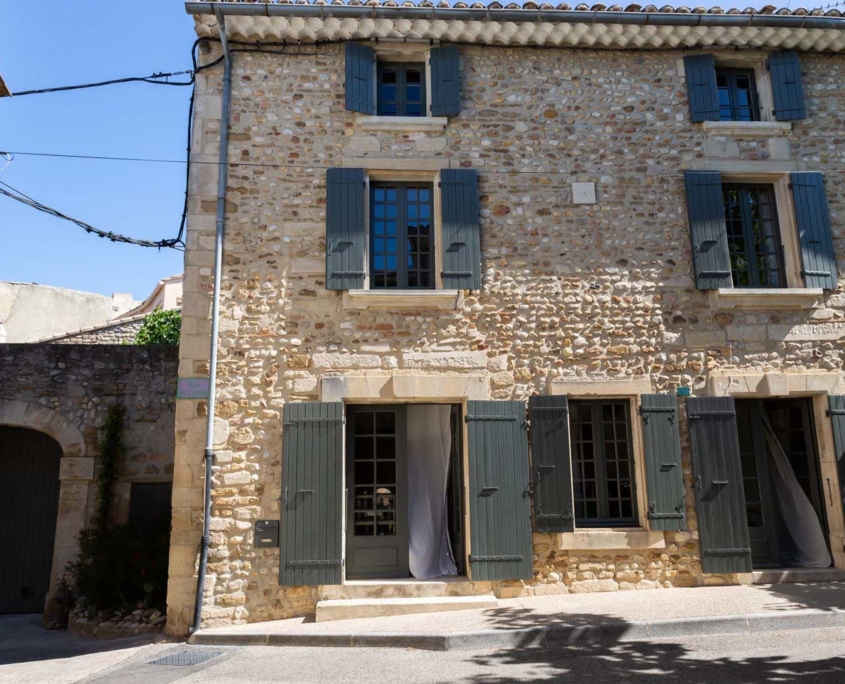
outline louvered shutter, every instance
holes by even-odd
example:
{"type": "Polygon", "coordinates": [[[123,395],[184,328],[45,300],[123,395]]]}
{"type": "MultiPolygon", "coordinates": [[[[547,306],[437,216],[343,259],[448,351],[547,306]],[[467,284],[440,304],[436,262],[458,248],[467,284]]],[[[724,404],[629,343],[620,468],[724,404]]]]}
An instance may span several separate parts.
{"type": "Polygon", "coordinates": [[[726,225],[720,173],[711,171],[685,171],[685,179],[687,206],[696,281],[696,288],[703,290],[730,288],[732,284],[726,225]]]}
{"type": "Polygon", "coordinates": [[[774,114],[777,121],[787,121],[803,119],[807,117],[803,88],[800,60],[797,52],[773,53],[769,58],[768,63],[771,77],[774,105],[774,114]]]}
{"type": "Polygon", "coordinates": [[[671,394],[641,395],[640,411],[643,427],[648,498],[648,518],[650,530],[686,530],[685,501],[679,433],[677,399],[671,394]]]}
{"type": "Polygon", "coordinates": [[[284,586],[308,586],[342,584],[342,500],[343,406],[342,402],[324,403],[286,403],[283,408],[283,432],[280,561],[280,584],[284,586]]]}
{"type": "Polygon", "coordinates": [[[687,404],[699,531],[702,569],[704,573],[746,573],[752,571],[752,560],[743,486],[735,405],[732,397],[701,397],[688,399],[687,404]]]}
{"type": "Polygon", "coordinates": [[[845,395],[829,395],[829,411],[833,433],[835,453],[839,480],[840,497],[844,508],[845,506],[845,395]]]}
{"type": "Polygon", "coordinates": [[[802,272],[806,287],[814,287],[832,290],[837,288],[837,267],[832,238],[832,234],[823,175],[815,172],[794,172],[790,176],[794,206],[802,257],[802,272]]]}
{"type": "Polygon", "coordinates": [[[454,116],[459,115],[461,110],[460,89],[460,75],[459,52],[456,44],[430,49],[431,99],[431,116],[454,116]]]}
{"type": "Polygon", "coordinates": [[[534,496],[535,527],[538,532],[555,533],[574,531],[574,516],[572,474],[568,413],[568,401],[566,396],[532,396],[529,401],[530,433],[534,496]]]}
{"type": "Polygon", "coordinates": [[[470,524],[471,550],[469,557],[472,581],[531,579],[533,575],[533,556],[531,535],[528,450],[525,403],[517,401],[468,401],[466,418],[468,435],[470,524]]]}
{"type": "Polygon", "coordinates": [[[684,58],[686,80],[690,110],[691,122],[716,121],[721,120],[716,82],[715,63],[713,55],[691,55],[684,58]]]}
{"type": "Polygon", "coordinates": [[[326,231],[326,288],[330,290],[343,290],[363,288],[365,275],[365,256],[366,234],[365,209],[365,171],[361,169],[332,168],[327,170],[326,231]]]}
{"type": "Polygon", "coordinates": [[[478,179],[477,170],[451,170],[445,169],[440,172],[441,201],[442,213],[442,230],[444,246],[442,280],[443,288],[450,289],[477,290],[481,289],[481,257],[479,211],[478,179]]]}
{"type": "Polygon", "coordinates": [[[375,64],[376,60],[374,50],[367,46],[348,41],[345,45],[345,93],[346,109],[349,110],[372,115],[376,113],[375,76],[375,64]]]}

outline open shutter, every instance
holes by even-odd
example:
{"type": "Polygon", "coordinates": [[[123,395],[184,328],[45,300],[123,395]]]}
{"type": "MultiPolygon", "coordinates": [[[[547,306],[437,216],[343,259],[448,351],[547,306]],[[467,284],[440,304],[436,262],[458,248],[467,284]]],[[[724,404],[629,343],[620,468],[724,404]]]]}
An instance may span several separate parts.
{"type": "Polygon", "coordinates": [[[345,97],[347,110],[373,115],[376,113],[375,92],[375,53],[373,49],[367,46],[348,41],[345,45],[345,97]]]}
{"type": "Polygon", "coordinates": [[[746,573],[752,571],[752,560],[743,486],[735,405],[732,397],[702,397],[687,399],[690,435],[703,573],[746,573]]]}
{"type": "Polygon", "coordinates": [[[324,403],[286,403],[283,408],[283,435],[280,558],[280,584],[284,586],[338,585],[342,583],[342,496],[343,406],[342,402],[324,403]]]}
{"type": "Polygon", "coordinates": [[[840,496],[844,508],[845,506],[845,395],[829,395],[829,412],[833,431],[834,445],[839,480],[840,496]]]}
{"type": "Polygon", "coordinates": [[[640,413],[643,425],[648,496],[648,517],[651,530],[686,530],[685,501],[678,422],[678,412],[677,399],[671,394],[641,395],[640,413]]]}
{"type": "Polygon", "coordinates": [[[787,121],[803,119],[807,117],[804,96],[800,60],[797,52],[773,53],[769,58],[768,63],[771,77],[774,105],[774,115],[777,121],[787,121]]]}
{"type": "Polygon", "coordinates": [[[555,533],[574,531],[574,518],[572,472],[568,415],[568,401],[566,396],[532,396],[529,401],[530,431],[534,497],[535,527],[538,532],[555,533]]]}
{"type": "Polygon", "coordinates": [[[716,121],[720,120],[720,112],[716,82],[715,63],[713,55],[691,55],[684,58],[686,80],[690,110],[691,122],[716,121]]]}
{"type": "Polygon", "coordinates": [[[333,168],[327,170],[326,231],[326,288],[330,290],[343,290],[363,288],[365,275],[364,264],[366,228],[365,219],[365,169],[356,169],[333,168]]]}
{"type": "Polygon", "coordinates": [[[703,290],[730,288],[732,284],[729,251],[720,173],[711,171],[685,171],[686,195],[696,282],[696,288],[703,290]]]}
{"type": "Polygon", "coordinates": [[[793,172],[790,176],[794,206],[802,257],[802,272],[806,286],[832,290],[837,288],[837,268],[823,175],[815,172],[793,172]]]}
{"type": "Polygon", "coordinates": [[[469,401],[466,418],[468,434],[469,472],[470,534],[471,542],[470,557],[471,577],[472,581],[531,579],[533,575],[533,557],[530,520],[529,472],[525,404],[518,401],[469,401]]]}
{"type": "Polygon", "coordinates": [[[481,290],[481,258],[479,212],[478,178],[476,169],[452,170],[445,169],[440,172],[443,240],[444,244],[442,282],[445,289],[481,290]]]}
{"type": "Polygon", "coordinates": [[[430,52],[431,93],[431,115],[436,116],[456,116],[461,112],[459,51],[457,45],[449,45],[444,47],[432,48],[430,52]]]}

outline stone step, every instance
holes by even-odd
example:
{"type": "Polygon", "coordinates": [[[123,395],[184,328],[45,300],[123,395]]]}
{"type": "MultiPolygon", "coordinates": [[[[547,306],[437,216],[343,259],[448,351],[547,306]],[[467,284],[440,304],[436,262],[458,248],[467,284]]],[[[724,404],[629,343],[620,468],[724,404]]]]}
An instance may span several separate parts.
{"type": "Polygon", "coordinates": [[[368,618],[386,616],[493,608],[497,608],[498,602],[492,594],[482,596],[464,596],[405,598],[322,600],[318,602],[316,608],[316,621],[321,622],[360,618],[368,618]]]}
{"type": "Polygon", "coordinates": [[[754,571],[752,575],[754,584],[803,583],[845,581],[845,570],[834,568],[819,569],[813,568],[774,568],[754,571]]]}
{"type": "Polygon", "coordinates": [[[320,586],[318,592],[318,598],[329,600],[356,599],[413,598],[490,595],[492,591],[491,582],[471,582],[462,578],[429,580],[365,580],[349,581],[343,585],[320,586]]]}

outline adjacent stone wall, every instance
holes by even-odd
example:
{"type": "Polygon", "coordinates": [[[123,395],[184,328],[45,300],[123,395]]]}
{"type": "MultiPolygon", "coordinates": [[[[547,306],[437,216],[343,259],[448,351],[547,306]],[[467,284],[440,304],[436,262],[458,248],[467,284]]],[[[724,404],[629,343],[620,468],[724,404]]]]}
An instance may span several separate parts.
{"type": "MultiPolygon", "coordinates": [[[[364,132],[344,104],[343,46],[321,46],[311,58],[236,53],[230,140],[230,166],[220,331],[218,454],[214,480],[205,624],[265,620],[309,613],[317,596],[314,589],[278,587],[278,550],[252,548],[252,521],[279,516],[282,407],[285,402],[319,400],[322,378],[341,375],[398,376],[412,375],[479,376],[491,398],[525,400],[557,379],[608,380],[649,378],[654,391],[671,392],[681,385],[702,393],[712,371],[840,372],[845,338],[845,296],[841,287],[813,311],[712,311],[706,295],[694,288],[682,170],[708,163],[758,162],[758,169],[824,171],[841,274],[845,270],[845,147],[841,143],[845,58],[801,55],[809,115],[782,138],[709,138],[689,118],[681,51],[635,52],[462,47],[463,110],[442,133],[364,132]],[[340,294],[324,289],[325,167],[375,165],[410,159],[416,164],[478,169],[480,178],[484,289],[465,294],[457,311],[414,309],[344,310],[340,294]],[[573,205],[570,182],[595,182],[596,205],[573,205]]],[[[665,550],[564,552],[548,536],[535,539],[537,585],[521,592],[701,584],[692,489],[687,497],[690,531],[666,535],[665,550]]],[[[178,405],[169,631],[183,634],[190,623],[201,525],[204,401],[178,405]]],[[[207,163],[192,167],[180,365],[182,375],[207,375],[217,166],[207,163]]],[[[196,160],[215,161],[219,136],[220,69],[199,74],[193,154],[196,160]]],[[[682,419],[685,479],[691,489],[688,436],[682,419]]],[[[707,576],[707,582],[735,581],[732,577],[707,576]]]]}
{"type": "Polygon", "coordinates": [[[147,315],[143,315],[135,318],[117,322],[112,324],[71,332],[65,335],[39,341],[42,343],[57,344],[98,344],[103,345],[132,344],[147,315]]]}
{"type": "Polygon", "coordinates": [[[59,512],[51,587],[61,578],[66,562],[74,557],[77,549],[75,537],[95,512],[97,492],[94,478],[100,430],[110,406],[120,402],[126,409],[124,432],[126,456],[117,487],[116,522],[124,522],[128,513],[129,483],[171,481],[173,477],[174,425],[178,349],[165,346],[2,344],[0,348],[0,425],[14,425],[42,431],[54,437],[63,447],[59,512]]]}

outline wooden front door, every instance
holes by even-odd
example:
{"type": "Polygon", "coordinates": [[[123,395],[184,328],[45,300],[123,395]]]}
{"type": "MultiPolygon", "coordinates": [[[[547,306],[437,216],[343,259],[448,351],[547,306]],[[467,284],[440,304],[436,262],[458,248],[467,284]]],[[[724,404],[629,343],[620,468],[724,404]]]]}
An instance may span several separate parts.
{"type": "Polygon", "coordinates": [[[409,576],[407,495],[406,407],[401,405],[347,406],[347,495],[346,576],[350,579],[373,578],[404,578],[409,576]]]}

